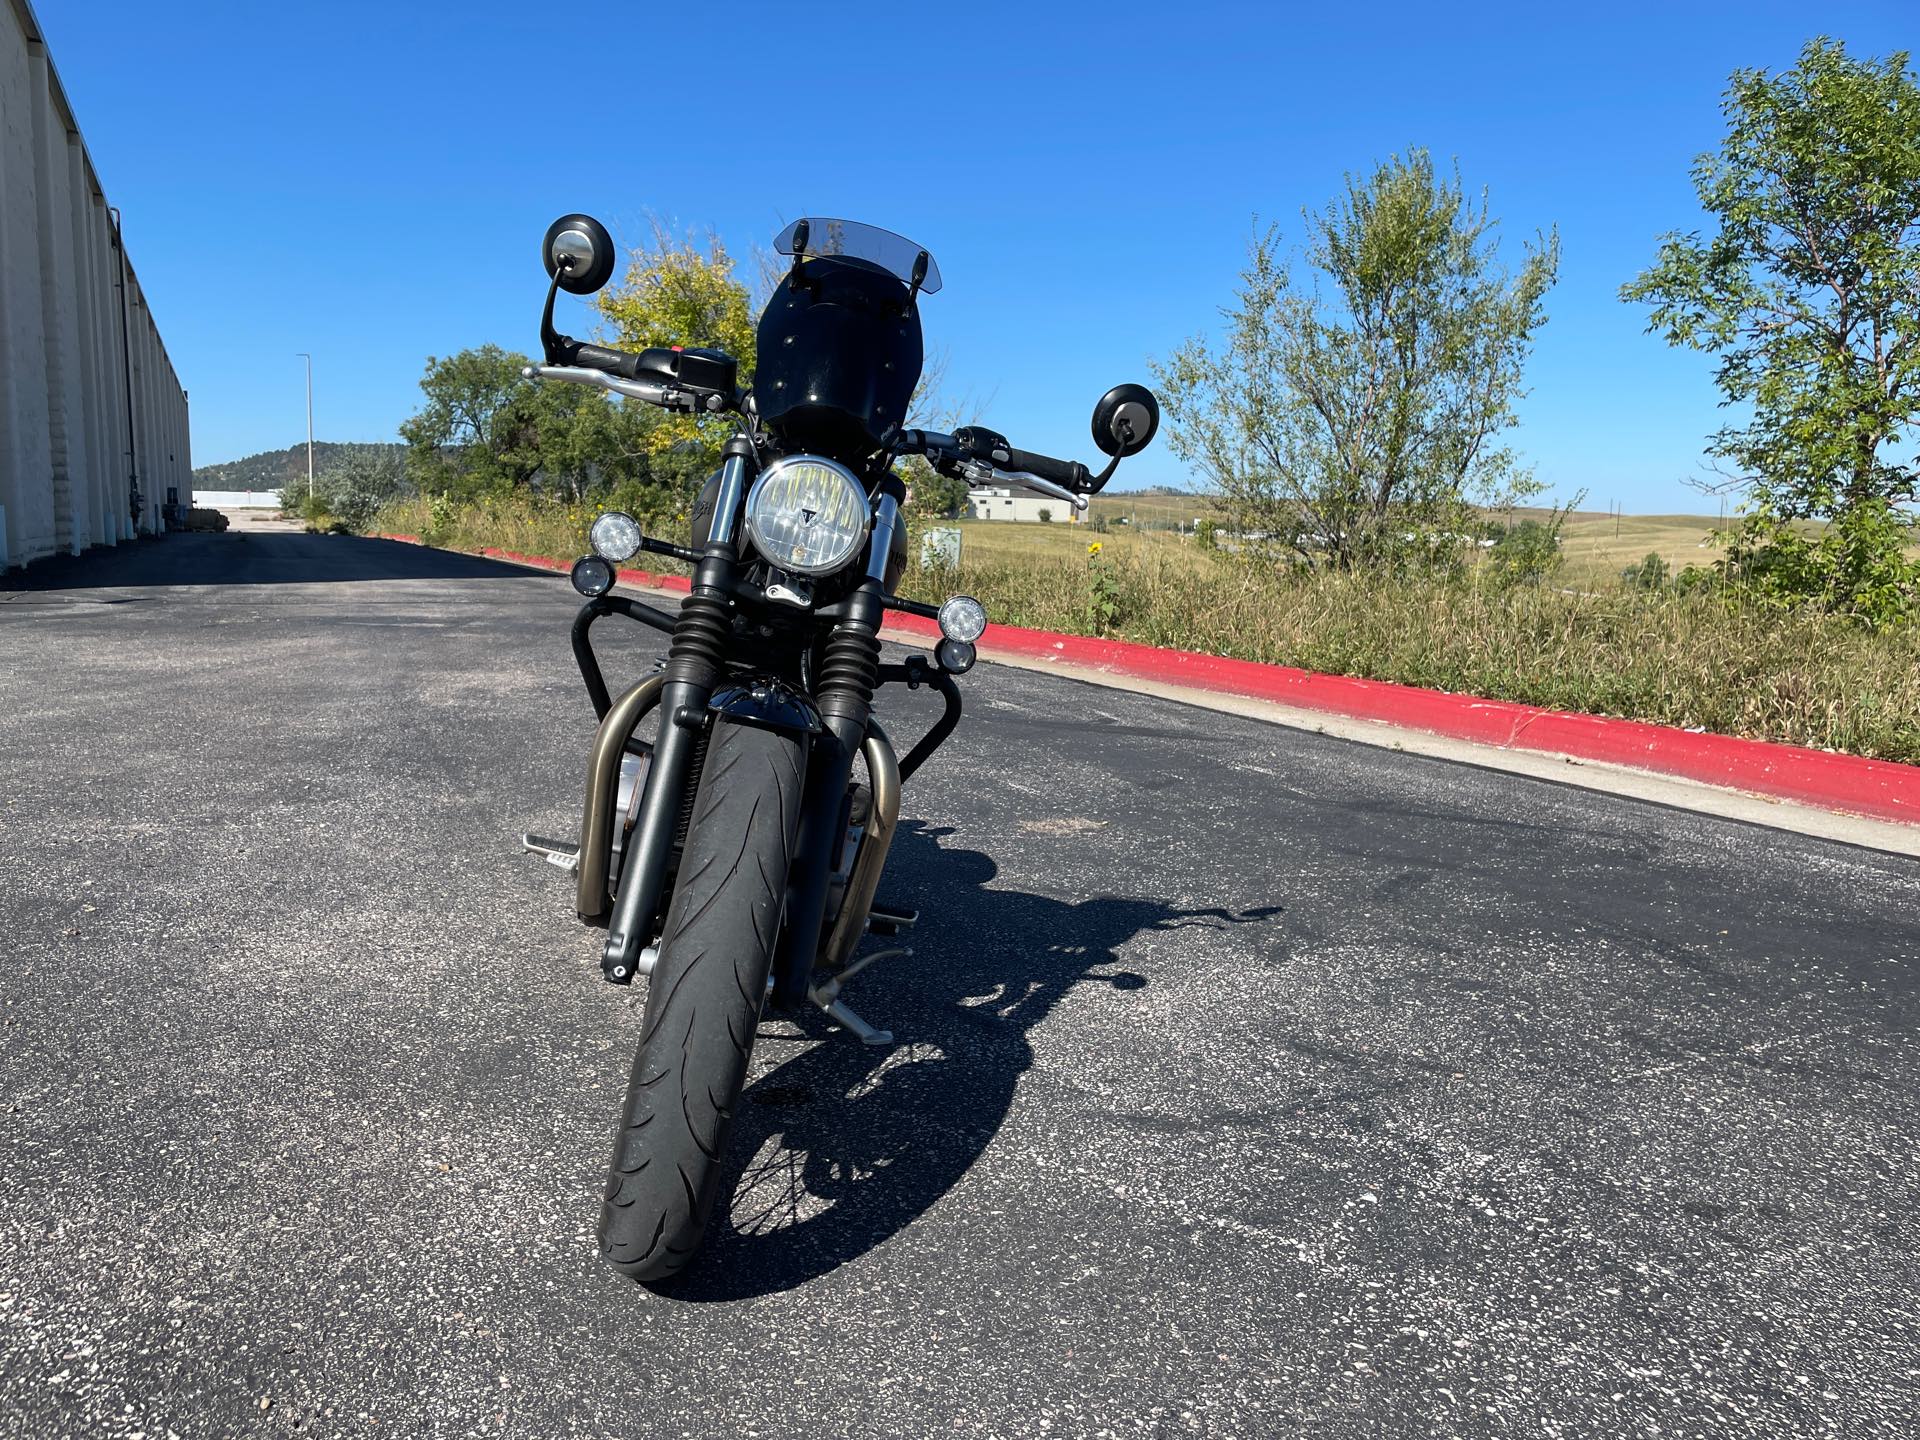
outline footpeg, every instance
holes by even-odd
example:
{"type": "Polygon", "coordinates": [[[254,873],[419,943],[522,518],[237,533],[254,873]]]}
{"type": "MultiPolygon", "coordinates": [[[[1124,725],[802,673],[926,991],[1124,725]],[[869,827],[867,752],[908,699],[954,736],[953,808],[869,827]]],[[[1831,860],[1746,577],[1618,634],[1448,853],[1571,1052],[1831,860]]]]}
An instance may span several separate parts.
{"type": "Polygon", "coordinates": [[[531,833],[525,833],[522,837],[523,848],[529,853],[537,854],[549,863],[570,873],[577,872],[579,864],[579,846],[575,843],[538,836],[531,833]]]}
{"type": "Polygon", "coordinates": [[[870,906],[867,927],[870,933],[882,936],[896,935],[913,928],[918,920],[918,910],[877,901],[870,906]]]}

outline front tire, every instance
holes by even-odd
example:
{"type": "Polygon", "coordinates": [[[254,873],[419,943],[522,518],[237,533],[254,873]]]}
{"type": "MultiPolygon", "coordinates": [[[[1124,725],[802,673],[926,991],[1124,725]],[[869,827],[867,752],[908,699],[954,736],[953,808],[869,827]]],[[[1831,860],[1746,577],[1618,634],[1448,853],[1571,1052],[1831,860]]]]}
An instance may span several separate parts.
{"type": "Polygon", "coordinates": [[[658,957],[651,974],[642,1037],[629,1083],[600,1216],[599,1237],[602,1257],[632,1280],[657,1283],[678,1274],[694,1257],[716,1197],[721,1150],[748,1065],[783,911],[789,860],[798,826],[805,753],[804,738],[753,726],[717,723],[709,745],[658,957]]]}

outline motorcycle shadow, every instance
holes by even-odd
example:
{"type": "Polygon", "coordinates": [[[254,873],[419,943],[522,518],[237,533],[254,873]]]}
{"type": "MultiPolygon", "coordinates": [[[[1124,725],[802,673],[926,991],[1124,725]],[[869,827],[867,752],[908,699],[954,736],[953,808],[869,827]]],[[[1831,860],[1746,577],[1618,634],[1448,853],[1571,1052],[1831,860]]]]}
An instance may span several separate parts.
{"type": "Polygon", "coordinates": [[[895,1236],[959,1182],[997,1134],[1011,1107],[1019,1077],[1034,1061],[1028,1035],[1077,984],[1096,984],[1130,992],[1146,986],[1146,977],[1115,967],[1118,948],[1145,931],[1262,920],[1279,907],[1236,914],[1218,909],[1181,910],[1147,898],[1100,897],[1075,903],[988,887],[997,867],[984,853],[938,845],[948,831],[903,821],[890,854],[883,894],[922,909],[911,956],[882,960],[850,986],[847,999],[874,1024],[895,1031],[896,1046],[870,1049],[830,1029],[822,1017],[762,1025],[761,1054],[798,1043],[807,1047],[748,1086],[735,1113],[715,1208],[700,1260],[661,1292],[689,1302],[731,1301],[780,1292],[824,1275],[895,1236]]]}

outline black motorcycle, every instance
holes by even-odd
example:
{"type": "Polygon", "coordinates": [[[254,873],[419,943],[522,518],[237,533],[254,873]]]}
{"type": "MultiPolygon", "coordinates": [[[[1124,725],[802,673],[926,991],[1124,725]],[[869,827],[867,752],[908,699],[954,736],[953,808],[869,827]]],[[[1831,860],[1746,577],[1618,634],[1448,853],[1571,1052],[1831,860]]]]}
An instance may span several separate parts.
{"type": "Polygon", "coordinates": [[[542,252],[551,281],[541,325],[545,362],[528,377],[592,385],[677,412],[738,417],[721,466],[695,503],[688,545],[649,536],[624,512],[600,514],[570,578],[587,600],[573,624],[572,645],[598,717],[578,846],[526,836],[527,847],[575,874],[579,918],[607,928],[602,970],[614,984],[650,977],[642,1037],[629,1083],[598,1227],[602,1255],[628,1277],[654,1283],[678,1274],[696,1253],[719,1185],[720,1157],[763,1010],[815,1005],[866,1045],[892,1043],[846,1005],[842,986],[885,952],[856,954],[865,935],[898,935],[918,917],[875,898],[899,814],[901,786],[958,725],[961,703],[953,678],[970,670],[987,618],[979,601],[959,594],[936,608],[893,593],[905,563],[904,486],[893,465],[913,455],[968,483],[1018,486],[1080,509],[1158,429],[1156,397],[1134,383],[1110,389],[1093,411],[1092,440],[1111,458],[1102,471],[1013,448],[1002,435],[973,426],[950,435],[906,427],[908,407],[923,365],[919,299],[941,287],[929,252],[885,230],[836,219],[795,220],[775,241],[791,263],[758,322],[758,370],[743,392],[735,359],[713,348],[610,350],[555,331],[556,293],[593,294],[612,276],[616,247],[597,220],[572,214],[549,227],[542,252]],[[615,699],[608,690],[590,638],[594,623],[619,614],[671,637],[663,663],[615,699]],[[674,615],[613,591],[615,566],[645,550],[692,565],[691,590],[674,615]],[[883,685],[928,686],[945,701],[941,716],[902,759],[872,714],[875,692],[883,685]],[[931,653],[883,663],[878,632],[887,609],[935,619],[943,637],[931,653]]]}

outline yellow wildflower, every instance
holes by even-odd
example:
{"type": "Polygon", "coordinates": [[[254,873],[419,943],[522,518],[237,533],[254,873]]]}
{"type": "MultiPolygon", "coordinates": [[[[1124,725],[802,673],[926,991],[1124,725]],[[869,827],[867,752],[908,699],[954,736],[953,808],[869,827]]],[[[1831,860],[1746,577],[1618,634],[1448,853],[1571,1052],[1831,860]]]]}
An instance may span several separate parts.
{"type": "Polygon", "coordinates": [[[1088,543],[1087,550],[1088,557],[1096,557],[1101,553],[1102,547],[1102,542],[1098,541],[1088,543]]]}

